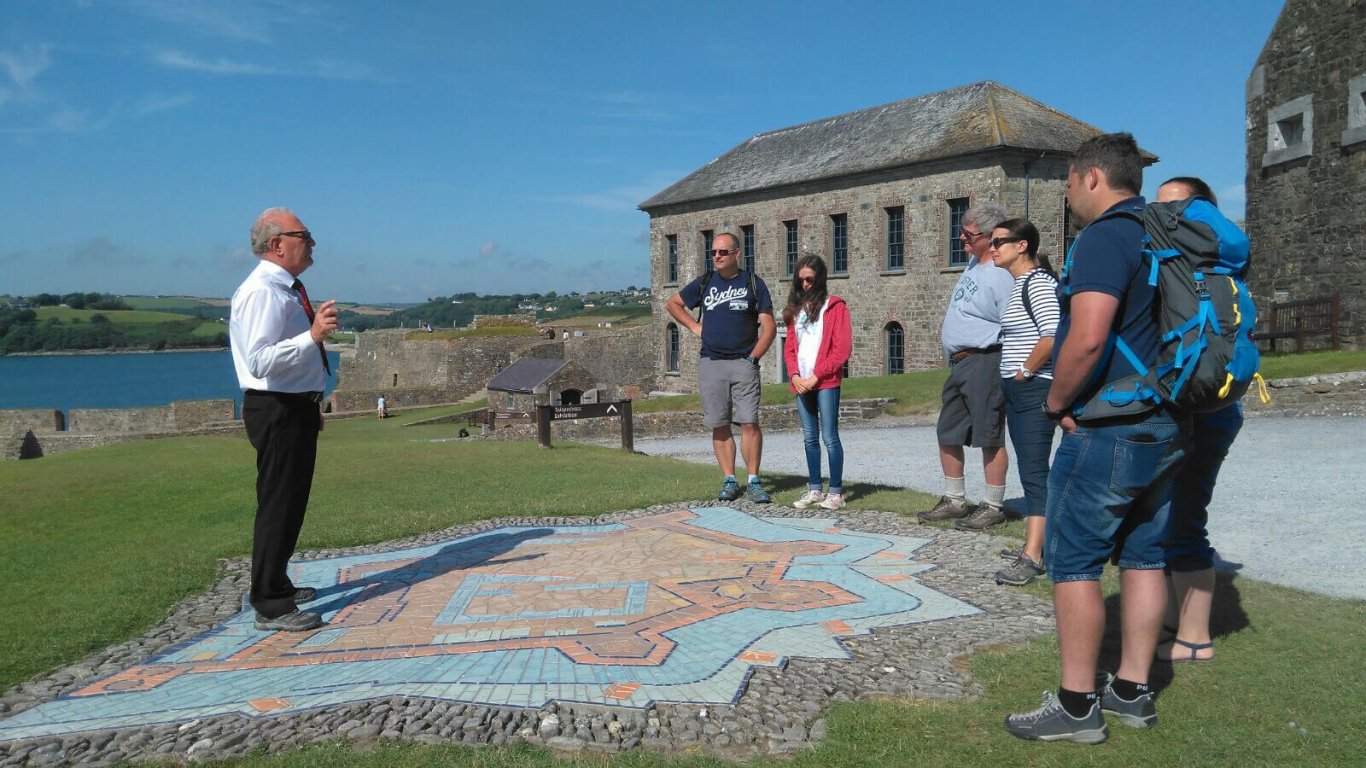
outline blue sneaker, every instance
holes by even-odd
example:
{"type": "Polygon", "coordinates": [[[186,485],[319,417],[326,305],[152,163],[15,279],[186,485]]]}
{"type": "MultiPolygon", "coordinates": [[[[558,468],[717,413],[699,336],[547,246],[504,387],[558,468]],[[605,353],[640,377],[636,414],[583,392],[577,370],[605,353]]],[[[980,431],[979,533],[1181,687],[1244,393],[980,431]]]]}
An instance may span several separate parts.
{"type": "Polygon", "coordinates": [[[771,503],[771,499],[757,478],[748,482],[747,493],[748,498],[751,502],[765,504],[771,503]]]}
{"type": "Polygon", "coordinates": [[[733,477],[727,477],[724,481],[717,498],[721,501],[732,501],[738,499],[741,494],[741,489],[737,480],[733,477]]]}
{"type": "Polygon", "coordinates": [[[1098,744],[1107,740],[1108,730],[1101,713],[1100,702],[1096,701],[1086,715],[1079,719],[1071,717],[1051,692],[1044,692],[1041,708],[1031,712],[1010,715],[1005,718],[1005,727],[1008,732],[1020,739],[1050,741],[1068,741],[1084,744],[1098,744]]]}

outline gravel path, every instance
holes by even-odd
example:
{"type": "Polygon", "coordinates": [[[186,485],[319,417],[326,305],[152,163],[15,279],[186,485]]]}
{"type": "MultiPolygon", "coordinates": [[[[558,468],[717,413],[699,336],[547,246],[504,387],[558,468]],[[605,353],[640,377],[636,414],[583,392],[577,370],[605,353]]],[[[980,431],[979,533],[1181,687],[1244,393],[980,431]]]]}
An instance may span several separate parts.
{"type": "MultiPolygon", "coordinates": [[[[1360,469],[1366,462],[1366,417],[1309,418],[1249,417],[1222,470],[1211,508],[1210,533],[1223,567],[1253,578],[1332,596],[1366,599],[1366,517],[1356,505],[1366,498],[1366,480],[1360,469]]],[[[881,419],[868,426],[842,425],[841,438],[846,454],[845,482],[863,482],[911,488],[937,494],[943,489],[933,428],[922,420],[881,419]]],[[[766,433],[763,473],[806,474],[800,431],[766,433]]],[[[706,464],[715,463],[706,436],[636,439],[636,450],[706,464]]],[[[969,451],[968,496],[979,499],[984,489],[980,468],[969,451]]],[[[1022,494],[1013,465],[1009,475],[1007,499],[1020,499],[1022,494]]]]}

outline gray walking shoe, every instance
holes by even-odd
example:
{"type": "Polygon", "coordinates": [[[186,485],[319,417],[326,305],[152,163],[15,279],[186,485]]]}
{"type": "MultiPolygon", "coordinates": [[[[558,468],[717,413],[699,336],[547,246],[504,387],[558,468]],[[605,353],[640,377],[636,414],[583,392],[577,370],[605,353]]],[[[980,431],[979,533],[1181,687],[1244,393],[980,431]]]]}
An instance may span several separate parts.
{"type": "Polygon", "coordinates": [[[1005,718],[1005,727],[1008,732],[1020,739],[1050,741],[1070,741],[1083,744],[1100,744],[1108,739],[1108,729],[1101,714],[1100,702],[1094,703],[1088,713],[1080,719],[1072,717],[1055,697],[1052,691],[1043,693],[1042,706],[1038,709],[1028,713],[1011,714],[1005,718]]]}
{"type": "Polygon", "coordinates": [[[999,507],[995,507],[983,501],[970,515],[956,521],[954,527],[959,530],[981,530],[1006,524],[1006,517],[1004,511],[999,507]]]}
{"type": "Polygon", "coordinates": [[[998,585],[1003,584],[1014,586],[1025,586],[1046,573],[1046,569],[1039,563],[1035,562],[1021,553],[1012,564],[995,572],[995,580],[998,585]]]}
{"type": "Polygon", "coordinates": [[[266,618],[258,612],[255,617],[255,629],[262,631],[280,631],[297,632],[313,630],[322,625],[320,613],[296,610],[275,618],[266,618]]]}
{"type": "Polygon", "coordinates": [[[1144,693],[1134,700],[1126,700],[1118,696],[1113,689],[1114,675],[1107,672],[1103,674],[1104,685],[1100,689],[1101,711],[1117,716],[1122,724],[1134,728],[1144,729],[1157,725],[1157,714],[1152,692],[1144,693]]]}
{"type": "Polygon", "coordinates": [[[959,501],[953,500],[946,496],[942,496],[933,508],[927,512],[918,513],[917,518],[922,522],[935,522],[962,518],[972,513],[973,509],[965,500],[959,501]]]}

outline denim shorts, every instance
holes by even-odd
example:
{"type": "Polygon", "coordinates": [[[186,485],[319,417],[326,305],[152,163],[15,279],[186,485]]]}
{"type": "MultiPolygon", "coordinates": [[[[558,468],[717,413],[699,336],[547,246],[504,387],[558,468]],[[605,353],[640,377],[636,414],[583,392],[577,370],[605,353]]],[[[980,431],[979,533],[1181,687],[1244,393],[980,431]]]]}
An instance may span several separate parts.
{"type": "Polygon", "coordinates": [[[1133,421],[1087,426],[1079,425],[1073,433],[1063,433],[1049,475],[1046,506],[1045,559],[1053,583],[1099,579],[1107,560],[1125,569],[1160,569],[1164,567],[1171,482],[1176,465],[1182,457],[1190,432],[1188,419],[1179,420],[1161,411],[1133,421]]]}

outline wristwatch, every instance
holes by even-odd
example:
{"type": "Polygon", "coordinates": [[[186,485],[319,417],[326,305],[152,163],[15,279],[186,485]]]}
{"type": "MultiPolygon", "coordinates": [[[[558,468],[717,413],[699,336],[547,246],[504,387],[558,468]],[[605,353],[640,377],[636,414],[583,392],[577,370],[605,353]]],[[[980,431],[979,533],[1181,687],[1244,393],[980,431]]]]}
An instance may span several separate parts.
{"type": "Polygon", "coordinates": [[[1046,417],[1053,421],[1059,421],[1068,415],[1068,411],[1066,408],[1055,411],[1049,409],[1046,400],[1041,403],[1041,409],[1046,417]]]}
{"type": "Polygon", "coordinates": [[[1033,379],[1035,375],[1034,372],[1022,366],[1019,370],[1022,378],[1027,381],[1033,379]]]}
{"type": "Polygon", "coordinates": [[[746,355],[743,359],[748,361],[755,365],[759,365],[759,359],[751,355],[746,355]]]}

